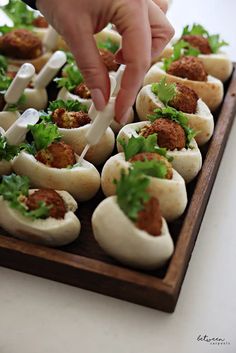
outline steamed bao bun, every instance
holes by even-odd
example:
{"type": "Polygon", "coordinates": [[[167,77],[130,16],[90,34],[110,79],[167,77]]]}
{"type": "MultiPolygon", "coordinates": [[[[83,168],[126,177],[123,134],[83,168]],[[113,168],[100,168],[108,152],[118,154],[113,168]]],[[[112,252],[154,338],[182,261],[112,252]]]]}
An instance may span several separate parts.
{"type": "Polygon", "coordinates": [[[222,82],[218,79],[212,76],[208,75],[207,77],[207,81],[194,81],[168,74],[162,68],[163,64],[162,62],[158,62],[151,67],[147,73],[144,79],[144,86],[152,83],[159,82],[163,77],[166,77],[166,83],[180,83],[193,89],[198,95],[207,105],[211,111],[215,111],[221,103],[223,99],[223,95],[224,91],[222,82]]]}
{"type": "MultiPolygon", "coordinates": [[[[186,188],[184,180],[178,172],[173,169],[173,175],[172,179],[159,179],[161,178],[150,177],[151,181],[149,185],[148,190],[149,194],[159,200],[161,212],[164,218],[168,221],[172,221],[176,219],[181,216],[184,211],[187,204],[187,197],[186,188]]],[[[121,171],[123,168],[126,172],[133,165],[125,159],[124,153],[118,153],[108,159],[103,168],[101,176],[101,183],[102,189],[106,197],[116,194],[116,187],[113,182],[114,179],[119,180],[121,171]]]]}
{"type": "MultiPolygon", "coordinates": [[[[203,99],[198,99],[196,113],[194,114],[184,113],[184,115],[188,117],[189,121],[189,126],[199,133],[195,137],[196,142],[199,146],[203,145],[208,142],[212,135],[214,130],[214,118],[206,104],[201,100],[203,99]]],[[[156,94],[153,93],[151,89],[152,85],[150,84],[143,87],[140,91],[137,97],[136,104],[136,109],[139,119],[143,121],[147,119],[147,114],[152,114],[154,109],[161,108],[165,107],[156,94]]]]}
{"type": "MultiPolygon", "coordinates": [[[[11,173],[12,169],[11,162],[9,161],[4,160],[0,160],[0,176],[5,175],[7,175],[11,173]]],[[[0,137],[5,135],[5,133],[4,129],[0,127],[0,137]]]]}
{"type": "Polygon", "coordinates": [[[1,111],[0,114],[0,127],[7,131],[11,126],[20,116],[21,115],[19,111],[1,111]]]}
{"type": "MultiPolygon", "coordinates": [[[[76,166],[70,169],[64,168],[60,169],[50,167],[36,160],[34,156],[24,151],[22,151],[18,156],[13,159],[12,163],[13,169],[16,174],[28,176],[32,186],[40,188],[49,188],[68,191],[77,201],[86,201],[92,198],[97,192],[100,186],[100,176],[96,168],[90,163],[84,160],[80,166],[76,166]]],[[[79,156],[75,154],[77,163],[79,159],[79,156]]]]}
{"type": "MultiPolygon", "coordinates": [[[[74,214],[77,208],[77,203],[69,193],[64,191],[56,191],[62,198],[65,204],[67,211],[63,219],[57,219],[50,217],[46,219],[36,219],[36,220],[26,217],[16,210],[10,207],[8,201],[4,200],[2,196],[0,196],[0,206],[1,210],[0,215],[0,225],[11,234],[20,239],[49,246],[60,246],[65,245],[75,240],[78,236],[80,232],[81,226],[79,219],[74,214]]],[[[29,190],[29,194],[32,194],[35,190],[29,190]]]]}
{"type": "MultiPolygon", "coordinates": [[[[200,54],[197,56],[199,60],[203,63],[205,69],[208,74],[224,82],[229,78],[232,73],[233,67],[232,61],[231,61],[229,57],[225,52],[219,51],[218,53],[204,54],[200,54]]],[[[158,58],[157,56],[153,61],[153,63],[160,61],[164,58],[168,58],[172,56],[173,52],[173,47],[169,43],[158,58]]],[[[174,41],[177,42],[177,40],[174,41]]]]}
{"type": "Polygon", "coordinates": [[[70,92],[64,87],[62,87],[58,93],[57,98],[57,99],[61,99],[65,101],[70,100],[76,101],[76,100],[80,102],[81,104],[86,105],[89,109],[92,103],[92,99],[86,99],[79,96],[70,92]]]}
{"type": "Polygon", "coordinates": [[[154,269],[163,265],[171,256],[174,248],[172,239],[169,233],[167,224],[164,218],[162,216],[162,225],[161,234],[158,236],[153,236],[143,230],[138,229],[132,221],[123,213],[118,204],[115,196],[111,196],[101,202],[94,211],[92,218],[92,225],[95,238],[99,244],[107,253],[123,263],[136,268],[147,269],[154,269]]]}
{"type": "MultiPolygon", "coordinates": [[[[112,128],[108,127],[98,143],[95,145],[91,146],[86,154],[86,160],[90,162],[95,165],[98,165],[106,161],[111,154],[113,150],[115,143],[115,137],[112,128]]],[[[73,150],[79,155],[81,154],[84,148],[87,144],[86,134],[90,128],[91,124],[87,124],[78,128],[67,129],[65,128],[57,128],[64,142],[72,146],[73,150]]]]}
{"type": "MultiPolygon", "coordinates": [[[[171,163],[174,169],[182,176],[186,183],[187,183],[194,179],[200,170],[202,166],[202,158],[201,153],[194,138],[190,143],[189,148],[184,148],[181,150],[176,149],[172,151],[168,149],[168,155],[174,159],[171,163]]],[[[137,136],[139,131],[146,126],[152,125],[150,121],[143,121],[141,122],[129,124],[123,127],[117,137],[117,139],[123,139],[127,142],[131,136],[137,136]]],[[[117,142],[117,148],[119,152],[123,151],[122,146],[117,142]]]]}

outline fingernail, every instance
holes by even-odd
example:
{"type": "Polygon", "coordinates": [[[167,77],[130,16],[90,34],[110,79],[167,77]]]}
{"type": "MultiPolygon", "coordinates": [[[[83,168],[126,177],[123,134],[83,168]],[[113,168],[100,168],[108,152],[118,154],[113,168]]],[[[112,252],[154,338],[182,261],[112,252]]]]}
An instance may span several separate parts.
{"type": "Polygon", "coordinates": [[[131,108],[128,108],[126,112],[123,114],[121,119],[120,122],[122,125],[125,125],[127,122],[131,113],[131,109],[133,108],[129,107],[131,108]]]}
{"type": "Polygon", "coordinates": [[[91,90],[91,96],[94,104],[96,108],[96,110],[100,111],[104,110],[105,106],[106,106],[106,102],[103,94],[101,90],[96,88],[91,90]]]}

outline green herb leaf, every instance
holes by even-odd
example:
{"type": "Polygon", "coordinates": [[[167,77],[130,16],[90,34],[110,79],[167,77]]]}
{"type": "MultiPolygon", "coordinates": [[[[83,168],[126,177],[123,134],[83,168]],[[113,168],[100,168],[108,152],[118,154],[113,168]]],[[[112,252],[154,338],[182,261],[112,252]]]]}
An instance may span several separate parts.
{"type": "Polygon", "coordinates": [[[6,57],[2,55],[0,55],[0,70],[4,72],[6,72],[8,65],[6,57]]]}
{"type": "Polygon", "coordinates": [[[6,138],[5,137],[0,135],[0,161],[4,160],[9,161],[11,160],[20,153],[21,149],[21,145],[17,146],[13,145],[9,145],[6,138]]]}
{"type": "Polygon", "coordinates": [[[9,0],[8,4],[4,6],[0,7],[10,18],[13,22],[14,26],[19,27],[19,26],[32,27],[32,22],[37,15],[37,13],[29,8],[26,4],[21,1],[17,0],[9,0]]]}
{"type": "Polygon", "coordinates": [[[199,24],[195,24],[195,22],[192,26],[192,28],[188,25],[184,27],[182,34],[182,36],[185,35],[194,35],[207,36],[209,35],[207,30],[201,25],[199,24]]]}
{"type": "Polygon", "coordinates": [[[3,176],[2,181],[0,185],[0,195],[2,195],[4,200],[8,201],[10,203],[10,207],[19,211],[23,216],[35,219],[48,217],[50,207],[43,202],[39,202],[39,207],[35,210],[29,211],[26,206],[21,200],[29,195],[29,178],[25,176],[21,176],[13,174],[9,176],[3,176]]]}
{"type": "Polygon", "coordinates": [[[10,111],[17,111],[19,106],[20,105],[24,103],[25,103],[26,99],[26,95],[23,93],[16,104],[7,104],[7,110],[10,111]]]}
{"type": "Polygon", "coordinates": [[[121,172],[121,176],[119,181],[113,180],[116,185],[116,189],[117,199],[118,204],[121,209],[127,217],[133,221],[137,221],[138,213],[144,208],[143,204],[150,199],[150,195],[148,194],[147,189],[150,183],[150,179],[144,175],[137,169],[130,168],[127,175],[123,169],[121,172]]]}
{"type": "Polygon", "coordinates": [[[109,36],[105,41],[101,42],[98,43],[98,48],[101,49],[105,49],[113,53],[113,54],[116,53],[119,48],[119,44],[115,43],[109,36]]]}
{"type": "Polygon", "coordinates": [[[226,46],[227,46],[230,44],[222,40],[220,40],[220,38],[219,34],[215,34],[217,35],[212,35],[208,37],[209,44],[211,48],[212,52],[213,53],[217,53],[221,47],[226,46]]]}
{"type": "Polygon", "coordinates": [[[166,177],[168,170],[167,172],[167,167],[163,161],[161,161],[153,159],[154,160],[138,161],[132,163],[134,171],[135,170],[137,170],[147,176],[149,176],[163,179],[166,177]]]}
{"type": "Polygon", "coordinates": [[[84,82],[83,76],[75,63],[70,63],[65,66],[63,70],[64,77],[59,78],[55,78],[54,81],[58,83],[57,84],[59,88],[64,87],[70,92],[74,90],[80,83],[84,82]]]}
{"type": "Polygon", "coordinates": [[[38,151],[42,149],[47,148],[52,142],[57,141],[61,139],[61,135],[59,133],[57,126],[53,124],[46,124],[44,122],[34,125],[29,125],[29,128],[31,132],[33,137],[36,150],[38,151]]]}
{"type": "Polygon", "coordinates": [[[88,107],[77,100],[69,100],[65,101],[61,100],[56,100],[54,101],[49,103],[49,108],[48,110],[52,112],[57,109],[59,108],[63,108],[67,111],[71,112],[71,111],[75,112],[82,111],[87,113],[88,111],[88,107]]]}
{"type": "Polygon", "coordinates": [[[127,161],[137,154],[139,153],[146,152],[157,153],[163,156],[169,160],[169,157],[167,156],[167,152],[166,148],[162,148],[158,147],[157,142],[157,134],[151,134],[153,135],[149,135],[146,139],[145,137],[140,135],[141,136],[136,137],[132,136],[127,142],[123,139],[119,139],[117,140],[121,145],[123,149],[125,156],[126,161],[127,161]]]}
{"type": "Polygon", "coordinates": [[[176,84],[174,83],[167,83],[166,81],[166,77],[162,77],[162,78],[159,83],[153,83],[151,87],[151,91],[158,97],[163,104],[167,105],[169,101],[171,101],[176,95],[176,84]]]}
{"type": "Polygon", "coordinates": [[[9,87],[12,81],[12,78],[8,77],[5,72],[5,71],[1,66],[0,71],[0,89],[1,93],[5,93],[5,92],[9,87]]]}
{"type": "Polygon", "coordinates": [[[168,106],[162,109],[156,109],[154,110],[154,114],[150,115],[148,115],[149,120],[153,122],[157,119],[164,118],[170,119],[170,120],[174,121],[180,125],[181,125],[185,132],[186,138],[186,147],[188,148],[191,141],[196,135],[196,131],[188,126],[188,121],[189,121],[188,117],[181,112],[171,107],[168,106]]]}

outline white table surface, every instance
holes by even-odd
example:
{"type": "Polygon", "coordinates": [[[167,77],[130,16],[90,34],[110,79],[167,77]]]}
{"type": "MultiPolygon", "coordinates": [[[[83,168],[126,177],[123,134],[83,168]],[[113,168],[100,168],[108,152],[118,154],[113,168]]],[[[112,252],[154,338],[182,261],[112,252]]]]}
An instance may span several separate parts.
{"type": "MultiPolygon", "coordinates": [[[[94,293],[3,268],[0,268],[0,353],[73,353],[77,352],[90,353],[155,353],[160,352],[165,353],[236,352],[236,278],[235,274],[236,258],[236,218],[235,214],[236,204],[236,161],[235,157],[236,141],[236,124],[234,124],[198,237],[181,292],[177,306],[174,314],[168,314],[118,300],[94,293]],[[217,346],[196,340],[199,334],[223,338],[231,344],[217,346]]],[[[236,7],[236,0],[210,0],[206,1],[174,0],[169,16],[178,32],[186,23],[201,22],[214,33],[222,33],[223,38],[233,44],[227,51],[236,59],[235,21],[236,7]]]]}

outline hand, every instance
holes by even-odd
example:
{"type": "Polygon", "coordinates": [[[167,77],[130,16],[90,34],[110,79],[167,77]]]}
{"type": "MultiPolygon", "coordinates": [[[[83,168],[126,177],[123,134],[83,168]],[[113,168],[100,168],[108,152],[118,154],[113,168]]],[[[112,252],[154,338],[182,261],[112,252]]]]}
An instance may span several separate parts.
{"type": "Polygon", "coordinates": [[[125,123],[128,117],[138,91],[142,83],[144,76],[150,65],[152,55],[157,55],[162,51],[173,35],[174,31],[167,19],[164,13],[167,9],[167,1],[163,0],[74,0],[59,1],[57,0],[37,0],[37,6],[44,15],[48,21],[65,39],[76,59],[78,65],[90,90],[95,106],[97,110],[103,110],[109,98],[110,83],[107,70],[100,57],[93,35],[101,30],[109,23],[114,23],[122,37],[122,49],[117,53],[116,58],[118,62],[126,64],[126,69],[121,82],[121,88],[118,94],[116,102],[116,120],[125,123]]]}

